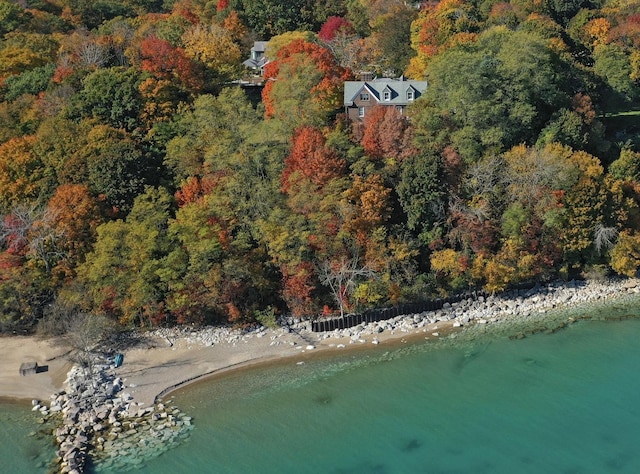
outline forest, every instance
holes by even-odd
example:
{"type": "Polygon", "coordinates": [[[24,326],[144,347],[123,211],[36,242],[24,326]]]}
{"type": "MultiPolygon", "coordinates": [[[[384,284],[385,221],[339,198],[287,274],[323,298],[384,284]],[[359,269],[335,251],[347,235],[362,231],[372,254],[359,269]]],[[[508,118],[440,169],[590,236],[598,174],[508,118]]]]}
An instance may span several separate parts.
{"type": "Polygon", "coordinates": [[[0,333],[33,329],[37,323],[80,313],[103,316],[125,327],[183,324],[268,324],[281,315],[317,317],[424,300],[479,288],[495,293],[521,282],[636,274],[640,263],[640,0],[451,0],[416,2],[389,0],[0,0],[0,333]],[[365,71],[381,76],[428,80],[428,89],[402,116],[394,107],[378,107],[359,124],[350,123],[343,110],[343,84],[365,71]],[[255,41],[269,41],[263,89],[239,87],[238,80],[252,74],[243,64],[255,41]]]}

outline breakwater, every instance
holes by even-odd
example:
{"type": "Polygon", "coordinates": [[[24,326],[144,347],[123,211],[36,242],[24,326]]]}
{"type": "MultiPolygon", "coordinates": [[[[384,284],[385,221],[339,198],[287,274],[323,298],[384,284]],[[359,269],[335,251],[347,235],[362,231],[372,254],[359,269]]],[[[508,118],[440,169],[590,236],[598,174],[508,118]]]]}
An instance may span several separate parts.
{"type": "Polygon", "coordinates": [[[80,474],[94,468],[114,468],[120,471],[135,469],[147,460],[157,456],[185,440],[193,426],[191,418],[167,403],[159,403],[146,407],[134,402],[123,381],[113,373],[113,366],[108,364],[96,364],[91,367],[74,366],[70,371],[66,380],[64,390],[52,395],[49,404],[36,400],[32,401],[33,409],[41,414],[41,423],[55,424],[53,435],[58,446],[53,464],[54,469],[61,473],[80,474]]]}

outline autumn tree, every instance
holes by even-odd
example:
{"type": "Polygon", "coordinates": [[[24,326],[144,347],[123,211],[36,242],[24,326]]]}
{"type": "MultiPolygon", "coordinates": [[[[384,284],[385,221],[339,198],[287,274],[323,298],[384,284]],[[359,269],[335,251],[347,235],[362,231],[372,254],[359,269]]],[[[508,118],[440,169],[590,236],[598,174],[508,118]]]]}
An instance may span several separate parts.
{"type": "Polygon", "coordinates": [[[417,53],[416,57],[412,58],[406,72],[408,76],[417,79],[423,79],[427,65],[431,58],[459,43],[466,43],[474,40],[479,28],[477,20],[477,13],[471,3],[463,0],[446,0],[433,4],[429,4],[421,10],[418,16],[411,25],[411,46],[417,53]]]}
{"type": "Polygon", "coordinates": [[[33,150],[35,136],[25,136],[11,139],[4,143],[0,144],[0,209],[5,212],[19,204],[29,202],[36,202],[47,194],[51,184],[46,175],[43,163],[33,150]]]}
{"type": "Polygon", "coordinates": [[[344,18],[340,17],[330,17],[325,23],[318,34],[321,44],[331,52],[340,66],[355,71],[366,69],[370,68],[370,64],[376,60],[376,55],[374,54],[373,47],[369,45],[366,38],[362,38],[356,34],[350,22],[344,18]]]}
{"type": "Polygon", "coordinates": [[[336,64],[335,60],[328,50],[316,44],[300,41],[294,41],[277,52],[277,58],[265,66],[265,78],[268,82],[263,90],[262,96],[265,104],[265,114],[267,118],[275,117],[290,127],[305,125],[318,125],[323,123],[331,113],[338,109],[343,100],[341,96],[343,83],[349,76],[349,72],[336,64]]]}
{"type": "Polygon", "coordinates": [[[335,39],[338,34],[352,34],[354,31],[350,22],[344,18],[336,16],[332,16],[327,19],[318,33],[318,37],[325,42],[330,42],[335,39]]]}
{"type": "Polygon", "coordinates": [[[417,151],[413,146],[413,135],[410,123],[395,107],[377,106],[368,111],[363,123],[363,133],[361,142],[365,152],[372,158],[380,160],[394,160],[399,161],[412,155],[417,151]]]}
{"type": "Polygon", "coordinates": [[[142,59],[142,70],[150,73],[160,79],[176,79],[186,87],[195,92],[202,87],[202,80],[196,67],[187,57],[184,51],[171,45],[168,41],[161,39],[154,35],[144,38],[140,46],[140,51],[142,59]]]}
{"type": "Polygon", "coordinates": [[[195,25],[185,32],[182,38],[185,53],[187,57],[205,67],[208,74],[207,80],[212,81],[214,86],[218,86],[227,81],[235,78],[239,74],[242,55],[239,45],[235,42],[231,32],[219,25],[213,24],[208,27],[201,25],[195,25]]]}
{"type": "Polygon", "coordinates": [[[69,184],[58,187],[47,203],[47,208],[52,216],[52,228],[58,234],[65,237],[58,245],[63,256],[52,271],[60,278],[69,279],[75,277],[75,268],[83,261],[85,256],[92,248],[96,235],[96,228],[102,221],[99,204],[96,198],[90,194],[88,187],[82,184],[69,184]]]}
{"type": "Polygon", "coordinates": [[[637,272],[640,267],[640,240],[637,234],[633,234],[629,232],[624,232],[619,235],[617,242],[611,251],[611,267],[616,273],[627,276],[632,278],[636,276],[637,272]]]}
{"type": "Polygon", "coordinates": [[[283,190],[288,191],[292,189],[300,179],[306,179],[321,187],[331,180],[341,176],[345,168],[346,163],[341,159],[330,149],[325,146],[326,140],[321,131],[313,127],[305,126],[296,130],[292,139],[291,154],[286,158],[284,169],[282,173],[282,184],[283,190]]]}

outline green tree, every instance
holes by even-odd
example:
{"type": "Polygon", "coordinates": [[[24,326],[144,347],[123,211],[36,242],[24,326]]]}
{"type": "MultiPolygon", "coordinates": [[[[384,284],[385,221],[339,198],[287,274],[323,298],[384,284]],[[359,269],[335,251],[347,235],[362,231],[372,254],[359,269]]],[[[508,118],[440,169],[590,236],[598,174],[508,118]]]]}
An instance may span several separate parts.
{"type": "MultiPolygon", "coordinates": [[[[321,12],[324,5],[330,3],[326,1],[318,2],[310,0],[286,0],[282,1],[274,0],[231,0],[229,3],[231,8],[239,12],[242,20],[260,38],[266,39],[289,31],[300,30],[317,31],[327,17],[316,18],[316,12],[321,12]]],[[[322,15],[329,13],[325,11],[322,15]]]]}
{"type": "Polygon", "coordinates": [[[166,287],[161,277],[165,264],[165,260],[173,245],[168,233],[168,223],[173,211],[173,199],[163,188],[148,188],[145,192],[136,198],[132,209],[125,221],[117,220],[101,224],[97,229],[97,238],[93,251],[88,254],[85,261],[78,269],[79,276],[86,285],[94,308],[117,318],[124,324],[148,325],[162,320],[167,316],[163,310],[166,287]]]}
{"type": "Polygon", "coordinates": [[[621,180],[626,180],[635,181],[636,183],[640,183],[640,152],[636,152],[625,147],[620,153],[619,158],[610,164],[609,171],[614,178],[621,180]]]}
{"type": "Polygon", "coordinates": [[[14,2],[2,0],[0,3],[0,36],[3,36],[7,33],[13,31],[23,24],[28,20],[28,15],[23,8],[21,8],[14,2]]]}
{"type": "Polygon", "coordinates": [[[451,144],[467,162],[475,161],[485,153],[497,153],[523,142],[532,143],[556,109],[564,104],[569,105],[573,86],[569,82],[572,72],[571,65],[563,63],[549,47],[547,41],[535,35],[524,32],[513,32],[503,28],[493,28],[482,33],[477,42],[463,47],[452,48],[435,57],[429,62],[428,77],[430,84],[425,94],[422,106],[414,108],[415,127],[422,131],[431,146],[441,147],[451,144]]]}
{"type": "Polygon", "coordinates": [[[125,213],[130,210],[135,197],[143,191],[145,184],[152,182],[149,176],[151,166],[140,148],[124,130],[115,129],[105,125],[98,125],[89,132],[87,137],[88,141],[84,148],[78,151],[79,171],[86,170],[86,175],[80,174],[80,181],[74,181],[78,184],[88,183],[90,190],[115,211],[125,213]]]}
{"type": "Polygon", "coordinates": [[[138,87],[143,78],[134,68],[126,69],[119,66],[105,69],[99,69],[87,76],[82,82],[82,89],[78,94],[74,95],[68,112],[69,116],[75,118],[93,118],[104,124],[117,128],[121,128],[131,131],[139,127],[139,114],[143,104],[138,87]]]}
{"type": "Polygon", "coordinates": [[[9,77],[3,82],[4,96],[5,100],[12,101],[24,94],[28,94],[35,95],[46,90],[55,70],[55,65],[51,63],[49,64],[35,68],[18,75],[9,77]]]}
{"type": "Polygon", "coordinates": [[[377,21],[372,35],[377,46],[381,50],[383,62],[380,66],[386,71],[392,71],[396,75],[402,74],[408,66],[411,58],[415,55],[415,51],[411,48],[410,37],[411,23],[416,18],[417,14],[416,10],[409,8],[399,8],[398,10],[383,16],[377,21]]]}
{"type": "Polygon", "coordinates": [[[409,229],[416,232],[424,244],[428,244],[437,236],[433,234],[445,219],[447,194],[443,185],[444,180],[442,163],[438,156],[427,153],[421,153],[402,162],[400,181],[396,189],[402,208],[406,215],[406,224],[409,229]]]}
{"type": "Polygon", "coordinates": [[[596,47],[593,52],[594,64],[593,68],[595,73],[604,79],[604,80],[614,93],[618,101],[629,102],[637,99],[640,95],[639,89],[637,85],[631,77],[632,73],[632,67],[630,61],[630,56],[619,46],[615,44],[604,44],[596,47]]]}

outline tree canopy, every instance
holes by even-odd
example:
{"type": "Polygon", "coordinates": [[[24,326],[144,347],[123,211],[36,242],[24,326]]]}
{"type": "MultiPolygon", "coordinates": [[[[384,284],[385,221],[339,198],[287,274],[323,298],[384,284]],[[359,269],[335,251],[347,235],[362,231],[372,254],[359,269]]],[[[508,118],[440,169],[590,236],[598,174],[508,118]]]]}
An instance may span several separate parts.
{"type": "Polygon", "coordinates": [[[640,266],[640,40],[639,1],[495,1],[445,0],[415,4],[391,0],[218,0],[128,0],[21,2],[0,1],[0,331],[32,326],[52,305],[73,306],[127,326],[208,323],[253,324],[268,315],[319,316],[422,300],[473,288],[500,291],[516,283],[550,278],[612,273],[634,276],[640,266]],[[377,77],[424,80],[428,89],[402,111],[384,104],[369,109],[363,119],[353,123],[344,114],[343,83],[365,72],[377,77]],[[268,41],[263,78],[243,66],[255,41],[268,41]]]}

